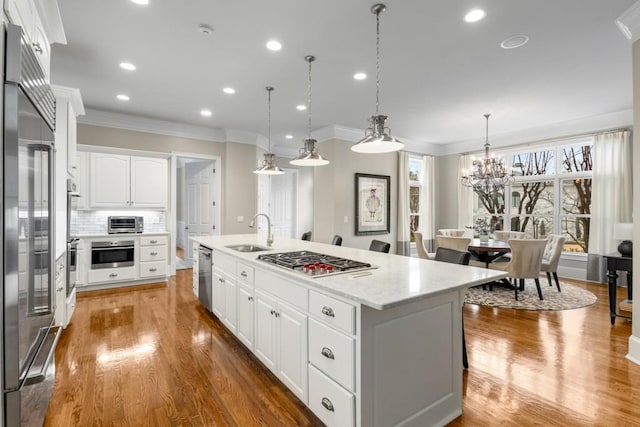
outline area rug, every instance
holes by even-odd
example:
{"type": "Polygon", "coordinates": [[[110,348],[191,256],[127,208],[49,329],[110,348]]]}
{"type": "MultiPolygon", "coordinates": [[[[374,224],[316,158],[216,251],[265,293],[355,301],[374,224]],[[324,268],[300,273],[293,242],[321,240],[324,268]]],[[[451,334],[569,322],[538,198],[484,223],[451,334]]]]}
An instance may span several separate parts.
{"type": "Polygon", "coordinates": [[[495,307],[532,310],[566,310],[584,307],[594,304],[598,298],[593,293],[567,283],[560,281],[561,293],[557,290],[556,286],[549,286],[545,278],[540,280],[544,300],[539,299],[534,281],[527,279],[525,285],[525,290],[518,293],[518,302],[514,297],[514,290],[501,286],[493,286],[493,291],[483,290],[481,286],[469,288],[465,297],[465,303],[495,307]]]}

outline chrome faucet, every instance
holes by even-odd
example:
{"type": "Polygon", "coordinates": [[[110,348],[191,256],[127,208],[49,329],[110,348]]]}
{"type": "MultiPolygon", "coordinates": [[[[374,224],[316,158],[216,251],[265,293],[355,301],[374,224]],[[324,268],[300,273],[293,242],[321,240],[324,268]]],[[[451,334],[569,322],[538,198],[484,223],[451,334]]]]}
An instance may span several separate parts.
{"type": "Polygon", "coordinates": [[[274,240],[273,236],[271,232],[271,223],[270,219],[268,215],[263,213],[257,213],[250,222],[249,227],[252,228],[255,226],[255,219],[259,216],[264,216],[266,219],[268,224],[267,239],[267,246],[270,247],[272,246],[274,240]]]}

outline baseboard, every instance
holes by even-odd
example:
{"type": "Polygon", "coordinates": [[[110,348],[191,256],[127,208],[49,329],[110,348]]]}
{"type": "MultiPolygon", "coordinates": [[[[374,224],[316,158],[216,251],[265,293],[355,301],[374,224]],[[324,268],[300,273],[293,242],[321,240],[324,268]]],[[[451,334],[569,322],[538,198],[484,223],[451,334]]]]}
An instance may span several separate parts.
{"type": "Polygon", "coordinates": [[[574,279],[579,280],[586,280],[586,268],[581,268],[562,266],[558,266],[558,275],[562,278],[574,279]]]}
{"type": "Polygon", "coordinates": [[[640,366],[640,338],[633,335],[629,336],[629,350],[626,356],[627,359],[640,366]]]}

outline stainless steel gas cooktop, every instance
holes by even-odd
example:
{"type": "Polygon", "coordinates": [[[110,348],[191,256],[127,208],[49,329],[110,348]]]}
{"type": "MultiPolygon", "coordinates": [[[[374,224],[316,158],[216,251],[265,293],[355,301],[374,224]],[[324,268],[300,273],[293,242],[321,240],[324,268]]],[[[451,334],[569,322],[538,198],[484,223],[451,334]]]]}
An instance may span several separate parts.
{"type": "Polygon", "coordinates": [[[378,268],[368,263],[323,254],[309,251],[297,251],[292,252],[265,254],[258,255],[259,260],[273,264],[282,268],[298,271],[315,278],[338,274],[349,273],[378,268]]]}

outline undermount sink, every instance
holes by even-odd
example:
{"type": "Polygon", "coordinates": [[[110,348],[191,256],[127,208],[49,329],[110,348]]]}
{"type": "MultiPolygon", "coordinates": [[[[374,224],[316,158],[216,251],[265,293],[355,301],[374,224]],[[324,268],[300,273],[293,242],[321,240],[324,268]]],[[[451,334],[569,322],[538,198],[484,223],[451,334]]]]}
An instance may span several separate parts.
{"type": "Polygon", "coordinates": [[[269,248],[255,245],[251,244],[238,244],[234,245],[229,245],[225,247],[235,250],[239,252],[257,252],[269,250],[269,248]]]}

